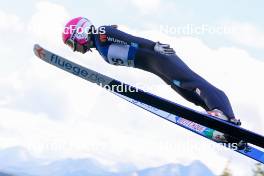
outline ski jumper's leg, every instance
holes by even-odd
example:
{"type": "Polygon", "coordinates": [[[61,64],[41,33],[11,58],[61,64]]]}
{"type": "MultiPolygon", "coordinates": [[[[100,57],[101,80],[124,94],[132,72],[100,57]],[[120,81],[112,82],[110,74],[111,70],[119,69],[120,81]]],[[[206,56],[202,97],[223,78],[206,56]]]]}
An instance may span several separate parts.
{"type": "Polygon", "coordinates": [[[155,74],[165,81],[169,85],[182,96],[189,101],[194,103],[202,107],[206,110],[210,110],[217,109],[221,110],[224,114],[230,118],[234,118],[234,114],[230,103],[225,93],[212,85],[200,76],[194,72],[176,55],[172,55],[170,56],[157,53],[148,49],[138,48],[135,59],[135,67],[155,74]]]}

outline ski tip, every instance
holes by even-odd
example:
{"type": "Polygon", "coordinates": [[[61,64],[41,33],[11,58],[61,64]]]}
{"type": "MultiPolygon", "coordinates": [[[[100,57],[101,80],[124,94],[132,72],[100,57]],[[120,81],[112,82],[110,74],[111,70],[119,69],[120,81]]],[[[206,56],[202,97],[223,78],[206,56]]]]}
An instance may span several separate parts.
{"type": "Polygon", "coordinates": [[[42,59],[44,59],[45,53],[44,49],[39,45],[37,44],[35,44],[33,50],[36,56],[42,59]]]}

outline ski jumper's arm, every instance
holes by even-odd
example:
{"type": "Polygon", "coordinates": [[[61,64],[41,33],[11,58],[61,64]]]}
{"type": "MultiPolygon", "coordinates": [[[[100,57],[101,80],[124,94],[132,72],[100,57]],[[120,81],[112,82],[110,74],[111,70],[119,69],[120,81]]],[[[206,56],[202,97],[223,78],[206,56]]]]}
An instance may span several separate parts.
{"type": "Polygon", "coordinates": [[[98,28],[98,31],[104,31],[104,33],[101,33],[93,35],[92,37],[95,47],[103,58],[105,59],[105,61],[111,64],[116,65],[120,65],[134,67],[135,56],[138,49],[140,48],[144,49],[153,50],[155,45],[155,42],[128,34],[119,30],[115,27],[111,26],[102,26],[98,28]]]}
{"type": "Polygon", "coordinates": [[[153,50],[154,46],[155,46],[155,42],[152,41],[144,38],[134,36],[126,33],[117,29],[116,27],[112,26],[102,26],[99,28],[104,28],[106,33],[101,35],[101,37],[105,37],[106,39],[105,43],[108,44],[120,44],[129,45],[140,48],[144,48],[153,50]]]}

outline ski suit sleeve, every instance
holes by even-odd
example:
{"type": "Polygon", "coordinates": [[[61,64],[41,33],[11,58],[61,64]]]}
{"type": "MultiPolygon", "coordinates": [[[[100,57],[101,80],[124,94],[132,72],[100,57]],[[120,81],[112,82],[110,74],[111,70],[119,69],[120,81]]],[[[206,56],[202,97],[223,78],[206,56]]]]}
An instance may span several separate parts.
{"type": "Polygon", "coordinates": [[[156,43],[150,40],[139,37],[134,36],[121,31],[111,26],[102,26],[99,28],[104,28],[105,30],[106,39],[107,44],[112,44],[112,43],[128,45],[140,48],[150,49],[153,50],[156,43]]]}

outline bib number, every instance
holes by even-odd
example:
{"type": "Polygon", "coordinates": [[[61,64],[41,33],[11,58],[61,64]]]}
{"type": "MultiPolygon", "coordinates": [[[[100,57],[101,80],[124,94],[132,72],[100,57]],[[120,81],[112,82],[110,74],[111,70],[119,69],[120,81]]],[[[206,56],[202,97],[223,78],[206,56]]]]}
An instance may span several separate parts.
{"type": "Polygon", "coordinates": [[[122,59],[116,58],[111,58],[112,62],[112,64],[117,65],[124,65],[124,61],[122,59]]]}
{"type": "Polygon", "coordinates": [[[112,44],[109,46],[108,53],[107,57],[109,62],[109,63],[114,65],[129,66],[134,66],[134,61],[133,63],[134,58],[128,58],[130,45],[124,45],[112,44]]]}

